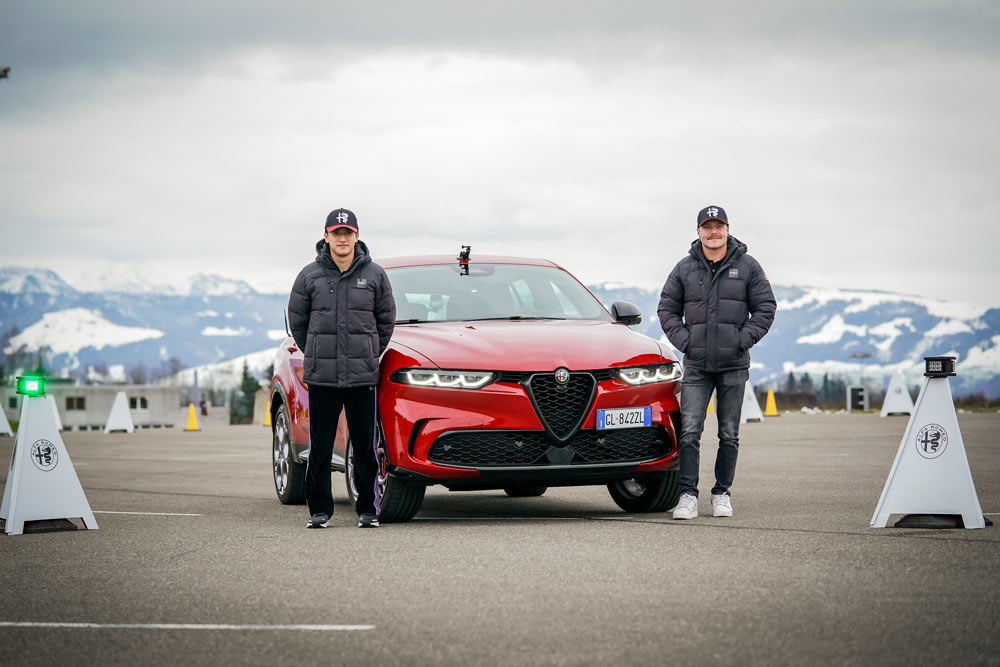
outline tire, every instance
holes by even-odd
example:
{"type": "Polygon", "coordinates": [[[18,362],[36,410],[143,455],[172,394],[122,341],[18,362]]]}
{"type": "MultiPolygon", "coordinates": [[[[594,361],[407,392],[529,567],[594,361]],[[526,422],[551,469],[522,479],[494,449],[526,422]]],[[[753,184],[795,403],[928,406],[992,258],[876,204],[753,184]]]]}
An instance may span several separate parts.
{"type": "MultiPolygon", "coordinates": [[[[378,453],[379,465],[378,482],[381,499],[379,516],[380,522],[388,523],[409,521],[418,511],[422,503],[427,488],[423,485],[409,484],[399,479],[391,477],[386,473],[386,457],[382,432],[379,425],[379,440],[378,453]]],[[[345,460],[345,480],[350,503],[353,508],[358,498],[354,472],[354,456],[352,440],[348,438],[345,460]]]]}
{"type": "Polygon", "coordinates": [[[679,469],[673,469],[660,475],[627,480],[607,485],[609,493],[616,504],[626,512],[638,513],[663,512],[676,506],[680,494],[679,481],[679,469]]]}
{"type": "Polygon", "coordinates": [[[272,463],[276,493],[280,502],[287,505],[303,504],[305,500],[305,483],[306,465],[302,463],[296,463],[292,457],[291,448],[290,423],[285,406],[282,402],[278,407],[277,413],[272,422],[272,463]]]}
{"type": "Polygon", "coordinates": [[[546,492],[548,487],[542,486],[537,486],[533,487],[508,487],[504,488],[504,492],[511,497],[537,497],[542,495],[546,492]]]}

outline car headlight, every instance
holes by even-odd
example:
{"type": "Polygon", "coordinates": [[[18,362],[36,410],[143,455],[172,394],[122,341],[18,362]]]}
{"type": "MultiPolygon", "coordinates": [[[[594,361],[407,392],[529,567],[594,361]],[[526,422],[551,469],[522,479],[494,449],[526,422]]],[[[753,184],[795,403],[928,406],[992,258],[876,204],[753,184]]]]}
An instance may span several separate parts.
{"type": "Polygon", "coordinates": [[[676,363],[663,364],[637,367],[622,368],[618,370],[619,377],[625,382],[633,386],[672,381],[679,379],[683,373],[680,364],[676,363]]]}
{"type": "Polygon", "coordinates": [[[446,388],[473,389],[478,389],[489,383],[495,375],[491,372],[484,371],[446,370],[413,369],[396,371],[390,378],[394,381],[415,386],[446,388]]]}

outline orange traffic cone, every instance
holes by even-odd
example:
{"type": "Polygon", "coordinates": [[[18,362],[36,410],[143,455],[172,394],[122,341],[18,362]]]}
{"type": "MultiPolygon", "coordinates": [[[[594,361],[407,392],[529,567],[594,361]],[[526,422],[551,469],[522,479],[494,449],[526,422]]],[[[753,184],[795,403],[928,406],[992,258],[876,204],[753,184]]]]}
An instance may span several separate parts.
{"type": "Polygon", "coordinates": [[[195,407],[193,403],[189,403],[189,407],[187,425],[184,431],[198,431],[200,430],[198,426],[196,416],[195,407]]]}

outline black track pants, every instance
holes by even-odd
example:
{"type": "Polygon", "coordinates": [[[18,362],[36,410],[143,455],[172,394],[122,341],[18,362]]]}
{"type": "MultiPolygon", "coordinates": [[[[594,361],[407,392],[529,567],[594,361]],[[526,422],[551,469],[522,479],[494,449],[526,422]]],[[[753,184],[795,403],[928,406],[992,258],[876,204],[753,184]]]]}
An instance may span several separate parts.
{"type": "Polygon", "coordinates": [[[375,386],[336,388],[313,385],[309,386],[310,446],[306,478],[306,498],[311,515],[322,513],[332,516],[334,507],[331,489],[331,462],[334,442],[341,409],[345,411],[354,456],[354,477],[358,495],[355,509],[359,515],[363,513],[377,514],[380,503],[377,485],[377,465],[376,393],[375,386]]]}

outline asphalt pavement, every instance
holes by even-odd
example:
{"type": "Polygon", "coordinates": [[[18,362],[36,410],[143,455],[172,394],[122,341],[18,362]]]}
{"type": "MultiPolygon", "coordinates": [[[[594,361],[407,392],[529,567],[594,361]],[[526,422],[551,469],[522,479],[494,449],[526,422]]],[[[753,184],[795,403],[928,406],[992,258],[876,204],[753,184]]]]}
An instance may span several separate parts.
{"type": "MultiPolygon", "coordinates": [[[[731,519],[712,518],[709,500],[715,444],[706,437],[702,460],[702,516],[691,522],[672,521],[669,514],[624,514],[602,487],[553,488],[538,498],[508,498],[501,492],[452,492],[432,486],[414,521],[359,530],[340,474],[333,475],[336,510],[329,530],[306,530],[306,507],[280,505],[272,487],[269,429],[259,426],[229,426],[215,413],[195,433],[176,428],[117,434],[66,431],[62,435],[100,529],[0,537],[0,665],[209,665],[231,664],[442,665],[1000,665],[1000,534],[999,530],[868,528],[907,422],[905,416],[788,414],[743,426],[731,519]]],[[[961,414],[959,422],[982,509],[995,522],[1000,506],[1000,414],[961,414]]],[[[0,436],[0,457],[9,462],[14,438],[0,436]]],[[[716,430],[711,415],[705,433],[716,430]]]]}

